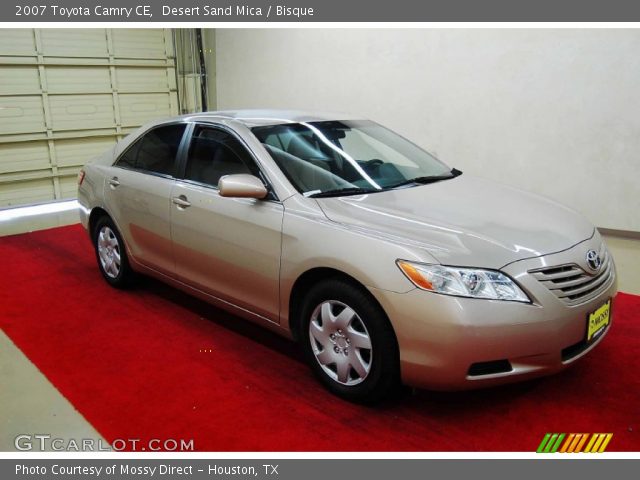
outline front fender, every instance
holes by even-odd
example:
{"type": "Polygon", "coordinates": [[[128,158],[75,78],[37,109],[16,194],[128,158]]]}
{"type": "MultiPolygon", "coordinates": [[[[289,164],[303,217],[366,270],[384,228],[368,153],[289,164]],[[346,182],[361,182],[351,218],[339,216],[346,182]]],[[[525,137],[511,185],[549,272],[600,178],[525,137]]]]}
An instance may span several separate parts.
{"type": "Polygon", "coordinates": [[[287,327],[289,323],[289,308],[292,290],[295,283],[304,273],[316,268],[330,268],[341,272],[353,278],[366,287],[400,293],[405,293],[416,288],[396,266],[396,259],[404,259],[428,263],[438,263],[426,250],[417,246],[393,241],[386,235],[377,233],[373,230],[354,228],[331,221],[327,218],[314,200],[295,195],[286,201],[283,223],[282,248],[280,280],[281,302],[280,306],[282,326],[287,327]]]}

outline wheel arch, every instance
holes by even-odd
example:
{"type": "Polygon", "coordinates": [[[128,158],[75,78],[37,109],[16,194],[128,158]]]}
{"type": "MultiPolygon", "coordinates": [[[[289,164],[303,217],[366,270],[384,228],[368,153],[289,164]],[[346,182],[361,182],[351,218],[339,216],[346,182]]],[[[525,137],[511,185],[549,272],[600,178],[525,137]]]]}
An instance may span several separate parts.
{"type": "Polygon", "coordinates": [[[106,210],[101,207],[94,207],[91,211],[88,222],[88,229],[90,236],[93,236],[94,229],[97,222],[101,217],[106,216],[112,218],[106,210]]]}
{"type": "Polygon", "coordinates": [[[384,313],[392,329],[393,326],[385,310],[375,297],[372,295],[364,284],[354,277],[340,270],[330,267],[314,267],[300,274],[292,286],[289,297],[288,312],[288,324],[291,334],[296,341],[300,339],[302,319],[300,317],[300,311],[303,305],[306,293],[315,285],[323,281],[332,279],[343,280],[355,286],[364,292],[377,307],[384,313]]]}

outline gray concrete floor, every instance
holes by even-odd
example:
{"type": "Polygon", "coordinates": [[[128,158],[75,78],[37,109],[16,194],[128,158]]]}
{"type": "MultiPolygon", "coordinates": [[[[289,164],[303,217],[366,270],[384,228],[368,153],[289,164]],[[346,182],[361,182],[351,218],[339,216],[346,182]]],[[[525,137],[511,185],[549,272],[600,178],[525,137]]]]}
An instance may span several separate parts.
{"type": "MultiPolygon", "coordinates": [[[[15,438],[20,435],[49,435],[53,438],[60,438],[67,442],[73,439],[80,445],[83,439],[93,439],[96,445],[101,440],[104,446],[108,444],[99,434],[69,402],[45,377],[4,333],[1,329],[0,332],[0,451],[15,451],[15,438]]],[[[32,443],[40,451],[39,442],[32,438],[32,443]]],[[[45,450],[51,450],[51,443],[47,441],[45,450]]]]}
{"type": "MultiPolygon", "coordinates": [[[[0,451],[15,451],[15,440],[18,435],[49,435],[53,438],[60,438],[67,442],[73,439],[80,444],[83,439],[92,439],[96,442],[107,443],[89,423],[31,362],[7,336],[0,328],[0,451]]],[[[0,210],[0,236],[15,234],[78,223],[78,213],[77,209],[35,215],[32,209],[25,212],[29,215],[12,215],[17,211],[0,210]]],[[[39,450],[40,442],[32,438],[33,445],[39,450]]],[[[47,441],[45,450],[51,450],[51,444],[47,441]]]]}

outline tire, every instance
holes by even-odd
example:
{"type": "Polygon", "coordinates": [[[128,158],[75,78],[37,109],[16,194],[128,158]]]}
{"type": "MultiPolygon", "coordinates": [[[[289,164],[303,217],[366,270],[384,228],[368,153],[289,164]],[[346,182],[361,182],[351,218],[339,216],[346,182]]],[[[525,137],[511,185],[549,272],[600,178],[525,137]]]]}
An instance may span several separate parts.
{"type": "Polygon", "coordinates": [[[366,290],[342,279],[334,279],[321,282],[311,288],[304,299],[301,311],[301,341],[308,362],[315,374],[327,389],[338,396],[356,403],[376,403],[396,392],[399,385],[399,354],[397,340],[385,313],[366,290]]]}
{"type": "Polygon", "coordinates": [[[92,236],[97,261],[99,269],[103,277],[111,286],[122,289],[128,287],[133,280],[134,274],[129,263],[124,242],[112,219],[105,215],[98,219],[94,228],[92,236]]]}

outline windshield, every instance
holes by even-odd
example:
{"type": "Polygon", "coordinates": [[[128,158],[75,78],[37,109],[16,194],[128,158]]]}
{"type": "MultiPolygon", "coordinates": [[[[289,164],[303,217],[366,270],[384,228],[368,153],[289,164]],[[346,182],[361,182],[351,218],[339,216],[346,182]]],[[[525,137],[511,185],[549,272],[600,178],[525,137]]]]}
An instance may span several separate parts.
{"type": "Polygon", "coordinates": [[[456,173],[425,151],[393,132],[371,121],[325,121],[253,127],[252,131],[269,152],[274,160],[298,191],[308,196],[327,196],[377,192],[392,188],[453,178],[456,173]]]}

